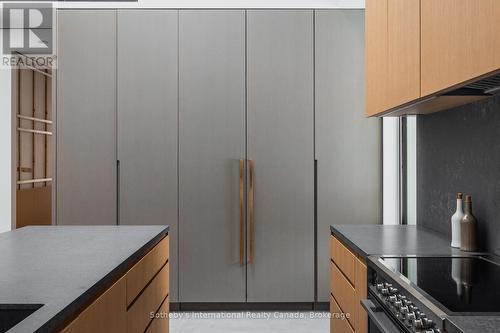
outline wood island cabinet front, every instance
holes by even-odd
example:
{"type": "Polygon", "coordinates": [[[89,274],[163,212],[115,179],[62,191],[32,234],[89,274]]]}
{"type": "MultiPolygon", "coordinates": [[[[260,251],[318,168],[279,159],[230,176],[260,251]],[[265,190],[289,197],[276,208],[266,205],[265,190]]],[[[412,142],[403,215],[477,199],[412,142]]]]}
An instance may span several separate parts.
{"type": "Polygon", "coordinates": [[[367,270],[365,262],[333,235],[331,236],[330,259],[330,310],[331,314],[330,327],[331,333],[368,333],[368,321],[366,313],[363,309],[360,302],[367,297],[367,270]]]}
{"type": "Polygon", "coordinates": [[[169,237],[166,236],[113,285],[87,307],[71,322],[63,329],[61,333],[145,333],[169,333],[169,237]]]}

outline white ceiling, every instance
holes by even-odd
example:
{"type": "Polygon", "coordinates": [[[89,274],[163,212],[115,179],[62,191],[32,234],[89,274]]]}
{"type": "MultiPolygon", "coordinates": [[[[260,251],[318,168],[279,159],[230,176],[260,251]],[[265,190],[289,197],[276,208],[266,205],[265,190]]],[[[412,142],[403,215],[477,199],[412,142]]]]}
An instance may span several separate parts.
{"type": "Polygon", "coordinates": [[[278,8],[302,8],[325,9],[357,9],[364,8],[365,0],[139,0],[136,2],[59,2],[55,3],[58,8],[278,8]]]}

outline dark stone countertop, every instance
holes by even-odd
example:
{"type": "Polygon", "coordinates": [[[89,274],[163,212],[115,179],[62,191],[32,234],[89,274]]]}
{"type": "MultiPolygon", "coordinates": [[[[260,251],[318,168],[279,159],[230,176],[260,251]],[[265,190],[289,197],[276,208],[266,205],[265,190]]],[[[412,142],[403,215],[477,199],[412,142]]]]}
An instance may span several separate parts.
{"type": "Polygon", "coordinates": [[[435,255],[442,255],[459,254],[463,253],[459,249],[451,248],[449,240],[430,230],[415,226],[399,225],[332,225],[330,231],[360,255],[366,257],[373,255],[435,255]]]}
{"type": "MultiPolygon", "coordinates": [[[[423,256],[456,255],[465,254],[463,252],[450,246],[450,241],[435,232],[425,228],[415,226],[395,225],[331,225],[331,233],[340,239],[352,249],[365,258],[371,255],[419,255],[423,256]]],[[[445,325],[448,333],[500,333],[500,316],[452,316],[446,319],[445,325]]]]}
{"type": "Polygon", "coordinates": [[[500,333],[500,316],[458,316],[456,317],[451,317],[446,320],[445,326],[448,333],[500,333]]]}
{"type": "Polygon", "coordinates": [[[7,333],[51,332],[57,330],[109,287],[168,233],[168,226],[46,226],[44,227],[27,227],[0,234],[0,305],[4,308],[10,304],[42,304],[44,305],[11,329],[7,333]]]}

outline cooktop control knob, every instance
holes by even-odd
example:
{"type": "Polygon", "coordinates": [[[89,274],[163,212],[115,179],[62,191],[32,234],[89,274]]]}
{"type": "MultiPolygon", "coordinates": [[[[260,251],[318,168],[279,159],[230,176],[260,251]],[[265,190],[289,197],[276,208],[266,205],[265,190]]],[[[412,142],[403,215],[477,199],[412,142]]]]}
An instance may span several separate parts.
{"type": "Polygon", "coordinates": [[[409,312],[406,317],[408,317],[406,318],[410,321],[412,321],[416,319],[416,316],[414,312],[409,312]]]}
{"type": "Polygon", "coordinates": [[[403,306],[399,309],[400,313],[405,314],[409,312],[408,306],[403,306]]]}
{"type": "Polygon", "coordinates": [[[417,329],[419,329],[423,327],[423,323],[421,319],[415,319],[413,322],[413,326],[417,329]]]}
{"type": "Polygon", "coordinates": [[[396,294],[398,291],[398,289],[393,287],[390,287],[388,288],[390,293],[392,294],[396,294]]]}
{"type": "Polygon", "coordinates": [[[398,301],[394,302],[394,306],[399,309],[400,308],[402,307],[402,303],[401,300],[396,300],[398,301]]]}
{"type": "Polygon", "coordinates": [[[424,328],[433,328],[431,327],[435,324],[434,323],[431,319],[427,318],[423,318],[422,320],[424,328]]]}
{"type": "Polygon", "coordinates": [[[388,297],[389,302],[392,303],[396,302],[397,298],[395,295],[392,295],[388,297]]]}
{"type": "Polygon", "coordinates": [[[412,304],[408,305],[409,310],[412,312],[418,311],[419,309],[414,305],[410,305],[412,304]]]}
{"type": "Polygon", "coordinates": [[[382,288],[380,291],[382,295],[389,295],[389,290],[386,288],[382,288]]]}
{"type": "Polygon", "coordinates": [[[381,291],[384,287],[383,283],[376,283],[376,289],[379,291],[381,291]]]}
{"type": "Polygon", "coordinates": [[[404,299],[403,302],[406,306],[412,305],[412,302],[410,300],[406,299],[404,299]]]}
{"type": "Polygon", "coordinates": [[[384,287],[387,288],[391,288],[392,286],[392,284],[386,282],[385,284],[384,282],[384,287]]]}

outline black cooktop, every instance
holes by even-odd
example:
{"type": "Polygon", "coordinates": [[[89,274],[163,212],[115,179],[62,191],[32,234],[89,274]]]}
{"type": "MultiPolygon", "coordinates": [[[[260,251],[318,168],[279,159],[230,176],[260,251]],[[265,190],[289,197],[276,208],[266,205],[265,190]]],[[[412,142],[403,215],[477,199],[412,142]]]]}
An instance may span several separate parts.
{"type": "Polygon", "coordinates": [[[401,274],[423,291],[440,303],[446,312],[475,313],[500,313],[500,265],[481,257],[385,257],[381,260],[387,267],[396,272],[401,274]]]}

